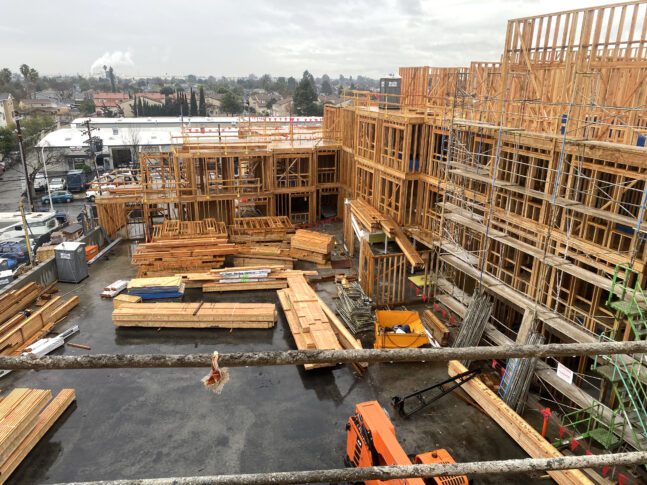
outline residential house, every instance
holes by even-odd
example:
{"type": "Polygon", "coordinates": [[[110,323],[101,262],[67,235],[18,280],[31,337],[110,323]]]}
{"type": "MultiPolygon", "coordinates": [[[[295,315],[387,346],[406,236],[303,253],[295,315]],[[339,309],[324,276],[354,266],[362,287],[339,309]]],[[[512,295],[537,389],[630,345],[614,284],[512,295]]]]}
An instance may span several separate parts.
{"type": "Polygon", "coordinates": [[[31,114],[47,114],[63,116],[69,114],[70,110],[68,106],[53,100],[45,98],[46,99],[25,99],[20,101],[20,109],[25,112],[31,114]]]}
{"type": "Polygon", "coordinates": [[[0,93],[0,127],[5,127],[14,123],[14,119],[13,115],[14,109],[13,98],[10,93],[0,93]]]}
{"type": "Polygon", "coordinates": [[[214,116],[222,113],[220,108],[224,94],[218,93],[213,94],[205,95],[206,113],[207,116],[214,116]]]}
{"type": "Polygon", "coordinates": [[[290,116],[293,111],[292,101],[293,101],[292,97],[288,97],[278,101],[272,106],[271,113],[272,116],[290,116]]]}
{"type": "Polygon", "coordinates": [[[248,98],[249,103],[249,107],[254,110],[258,114],[262,114],[267,113],[268,115],[270,111],[267,107],[267,105],[272,99],[277,100],[281,97],[277,94],[263,92],[250,94],[248,98]]]}
{"type": "Polygon", "coordinates": [[[97,114],[101,114],[105,108],[114,113],[120,113],[120,103],[129,100],[129,95],[126,93],[98,92],[93,94],[93,99],[97,110],[97,114]]]}

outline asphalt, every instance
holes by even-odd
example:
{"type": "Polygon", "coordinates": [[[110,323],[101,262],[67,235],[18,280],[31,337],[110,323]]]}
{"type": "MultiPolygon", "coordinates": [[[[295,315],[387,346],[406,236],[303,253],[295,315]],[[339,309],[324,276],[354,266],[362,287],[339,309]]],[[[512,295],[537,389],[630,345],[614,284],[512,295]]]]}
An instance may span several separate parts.
{"type": "MultiPolygon", "coordinates": [[[[388,404],[393,395],[401,395],[447,378],[445,364],[372,364],[365,376],[358,378],[348,366],[306,372],[301,368],[289,366],[232,369],[230,381],[219,396],[205,389],[199,380],[208,372],[204,369],[152,370],[142,369],[14,372],[0,382],[3,395],[15,387],[49,388],[55,392],[67,387],[76,389],[77,403],[66,413],[23,462],[8,482],[14,484],[59,482],[301,470],[343,467],[345,448],[345,424],[358,402],[376,399],[392,414],[388,404]]],[[[111,322],[112,302],[98,297],[104,286],[116,280],[135,276],[130,261],[131,245],[123,244],[107,259],[92,266],[89,277],[78,285],[59,284],[59,295],[79,294],[82,303],[56,328],[57,332],[78,324],[81,330],[71,341],[91,346],[91,352],[66,346],[54,353],[70,355],[93,353],[201,353],[262,350],[282,350],[296,348],[281,310],[276,328],[267,330],[224,330],[116,329],[111,322]]],[[[524,452],[489,418],[453,394],[444,397],[422,414],[407,419],[393,418],[397,435],[406,452],[412,454],[444,446],[459,462],[527,457],[524,452]]],[[[205,301],[278,302],[275,292],[260,291],[225,294],[205,294],[205,301]]],[[[473,483],[546,483],[543,479],[521,476],[489,477],[473,483]]],[[[333,292],[331,285],[320,284],[317,290],[329,301],[333,292]]],[[[195,290],[187,291],[186,299],[198,299],[203,296],[195,290]]]]}

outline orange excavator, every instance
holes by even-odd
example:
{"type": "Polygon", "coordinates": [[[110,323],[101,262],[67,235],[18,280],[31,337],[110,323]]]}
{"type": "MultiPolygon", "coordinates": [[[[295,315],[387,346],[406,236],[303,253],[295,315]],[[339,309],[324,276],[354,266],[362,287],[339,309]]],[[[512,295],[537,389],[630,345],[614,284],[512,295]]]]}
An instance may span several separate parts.
{"type": "MultiPolygon", "coordinates": [[[[346,426],[347,438],[345,464],[351,467],[363,467],[393,465],[412,465],[411,460],[402,448],[396,437],[394,426],[381,405],[376,400],[356,404],[355,414],[350,417],[346,426]]],[[[468,485],[468,478],[464,476],[441,476],[428,479],[414,478],[382,481],[378,480],[365,481],[365,485],[423,485],[427,484],[448,485],[468,485]]],[[[414,460],[416,464],[455,463],[450,454],[444,449],[440,449],[416,455],[414,460]]]]}

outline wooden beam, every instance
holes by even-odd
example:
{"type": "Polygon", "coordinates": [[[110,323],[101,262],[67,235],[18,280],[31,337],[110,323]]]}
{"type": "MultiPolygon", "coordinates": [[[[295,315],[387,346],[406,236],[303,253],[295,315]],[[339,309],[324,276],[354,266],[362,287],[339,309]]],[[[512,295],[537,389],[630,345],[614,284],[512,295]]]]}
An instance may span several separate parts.
{"type": "MultiPolygon", "coordinates": [[[[462,387],[498,425],[502,427],[532,458],[560,458],[564,456],[506,404],[479,379],[475,378],[465,383],[462,387]]],[[[580,470],[566,470],[564,471],[549,471],[549,475],[560,485],[594,485],[580,470]]],[[[467,368],[457,361],[450,361],[448,368],[449,375],[453,376],[467,371],[467,368]]]]}

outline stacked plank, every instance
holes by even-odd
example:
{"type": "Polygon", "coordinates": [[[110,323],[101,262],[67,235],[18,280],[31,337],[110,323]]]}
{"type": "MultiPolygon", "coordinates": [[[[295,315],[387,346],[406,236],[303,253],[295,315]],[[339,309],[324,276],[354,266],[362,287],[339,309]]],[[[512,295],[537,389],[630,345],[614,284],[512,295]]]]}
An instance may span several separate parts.
{"type": "Polygon", "coordinates": [[[238,253],[233,257],[234,266],[251,266],[274,265],[281,265],[288,269],[293,269],[294,258],[290,257],[290,248],[283,243],[256,243],[254,244],[243,244],[238,246],[238,253]]]}
{"type": "Polygon", "coordinates": [[[36,283],[31,282],[16,290],[12,290],[3,294],[0,298],[0,323],[2,323],[14,316],[19,312],[24,310],[36,300],[42,291],[42,287],[36,283]]]}
{"type": "Polygon", "coordinates": [[[334,245],[334,236],[318,232],[300,229],[296,231],[295,235],[291,239],[291,247],[290,254],[295,258],[320,264],[324,264],[328,262],[334,245]]]}
{"type": "MultiPolygon", "coordinates": [[[[328,306],[320,299],[306,281],[303,275],[292,275],[288,278],[288,288],[277,291],[278,296],[296,345],[299,350],[314,350],[350,348],[361,349],[361,345],[335,316],[328,306]]],[[[317,368],[333,366],[335,364],[305,364],[304,369],[309,370],[317,368]]],[[[359,364],[355,367],[361,371],[365,368],[367,364],[359,364]]]]}
{"type": "Polygon", "coordinates": [[[0,483],[4,483],[23,460],[75,399],[75,393],[73,389],[64,389],[52,400],[52,391],[21,388],[16,388],[0,402],[0,483]]]}
{"type": "Polygon", "coordinates": [[[410,264],[417,268],[423,268],[425,263],[423,259],[403,232],[399,225],[389,216],[383,214],[365,201],[360,199],[356,199],[349,202],[351,214],[365,228],[370,232],[382,231],[388,237],[394,239],[410,264]]]}
{"type": "Polygon", "coordinates": [[[294,227],[288,217],[284,216],[278,216],[274,217],[235,218],[232,225],[229,226],[230,241],[238,243],[263,242],[275,242],[288,241],[290,234],[294,233],[294,227]]]}
{"type": "Polygon", "coordinates": [[[183,238],[175,240],[167,240],[155,241],[138,245],[132,258],[132,264],[138,267],[138,277],[151,276],[165,276],[187,271],[202,271],[222,267],[226,255],[236,254],[238,251],[235,244],[228,243],[227,237],[210,237],[183,238]]]}
{"type": "Polygon", "coordinates": [[[79,303],[79,296],[74,296],[67,300],[60,297],[54,297],[38,310],[27,316],[23,314],[18,314],[0,326],[0,354],[5,355],[17,355],[32,344],[45,335],[79,303]]]}
{"type": "Polygon", "coordinates": [[[144,300],[171,298],[182,298],[185,286],[180,276],[167,276],[165,277],[139,278],[130,280],[127,286],[129,295],[137,296],[144,300]]]}
{"type": "Polygon", "coordinates": [[[121,302],[118,308],[114,309],[112,315],[113,323],[118,327],[193,328],[272,328],[275,324],[277,316],[274,304],[253,303],[132,303],[121,302]]]}
{"type": "Polygon", "coordinates": [[[191,288],[201,288],[203,292],[249,291],[255,290],[279,289],[288,287],[287,277],[297,275],[312,275],[317,273],[310,271],[298,271],[287,269],[283,265],[265,266],[235,267],[217,270],[213,270],[208,273],[188,273],[180,275],[186,287],[191,288]]]}

